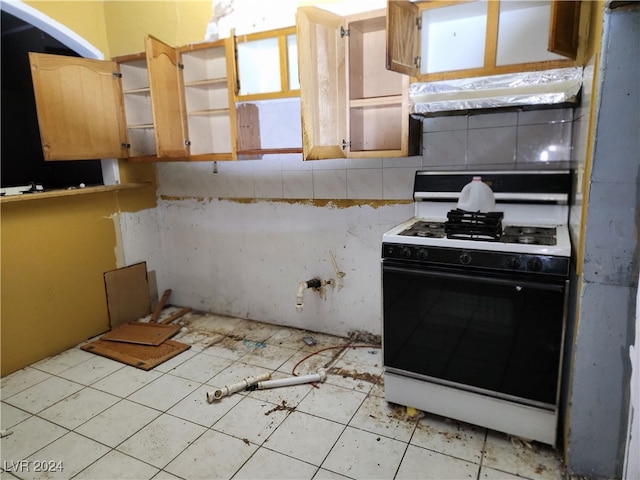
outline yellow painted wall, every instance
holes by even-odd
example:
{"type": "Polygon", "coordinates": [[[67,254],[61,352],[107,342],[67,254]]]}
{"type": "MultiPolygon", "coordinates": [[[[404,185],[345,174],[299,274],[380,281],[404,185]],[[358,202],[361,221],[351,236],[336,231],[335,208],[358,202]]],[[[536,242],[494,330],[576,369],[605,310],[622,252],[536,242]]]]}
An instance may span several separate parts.
{"type": "MultiPolygon", "coordinates": [[[[4,376],[37,361],[65,350],[91,337],[107,331],[109,326],[103,277],[104,272],[117,268],[117,216],[119,212],[153,208],[156,204],[155,188],[156,174],[155,165],[135,164],[120,161],[121,183],[150,182],[150,187],[116,192],[96,193],[56,198],[41,198],[0,203],[0,282],[0,375],[4,376]]],[[[104,53],[106,59],[110,57],[103,1],[29,1],[28,4],[76,32],[104,53]]]]}
{"type": "Polygon", "coordinates": [[[81,36],[104,54],[105,59],[111,58],[109,57],[106,25],[104,15],[104,3],[101,1],[72,1],[42,0],[27,0],[25,3],[55,20],[81,36]]]}
{"type": "Polygon", "coordinates": [[[212,14],[212,0],[179,1],[129,1],[105,0],[104,5],[106,28],[108,33],[109,51],[112,57],[144,51],[144,37],[149,34],[172,46],[179,46],[191,43],[203,42],[207,26],[212,14]]]}

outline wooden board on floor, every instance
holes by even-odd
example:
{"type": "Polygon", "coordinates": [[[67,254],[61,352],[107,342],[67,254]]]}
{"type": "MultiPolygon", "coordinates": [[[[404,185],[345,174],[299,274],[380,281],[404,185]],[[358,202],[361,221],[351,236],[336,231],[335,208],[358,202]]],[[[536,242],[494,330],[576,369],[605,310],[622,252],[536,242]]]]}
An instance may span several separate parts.
{"type": "Polygon", "coordinates": [[[103,335],[100,339],[111,341],[122,342],[146,345],[159,345],[173,336],[180,331],[181,326],[177,325],[150,323],[133,322],[127,324],[121,325],[103,335]]]}
{"type": "Polygon", "coordinates": [[[109,317],[111,328],[137,320],[151,313],[151,306],[146,261],[104,273],[104,277],[109,317]]]}
{"type": "Polygon", "coordinates": [[[162,363],[187,350],[191,347],[190,345],[170,340],[168,340],[157,346],[142,345],[129,343],[108,341],[99,339],[80,347],[81,349],[102,356],[130,365],[143,370],[149,370],[162,363]]]}

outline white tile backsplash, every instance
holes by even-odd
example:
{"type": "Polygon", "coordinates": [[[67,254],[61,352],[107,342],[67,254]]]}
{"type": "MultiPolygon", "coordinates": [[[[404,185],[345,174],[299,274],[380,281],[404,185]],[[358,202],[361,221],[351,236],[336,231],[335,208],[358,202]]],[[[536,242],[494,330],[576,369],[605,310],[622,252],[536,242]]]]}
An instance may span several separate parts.
{"type": "Polygon", "coordinates": [[[306,199],[313,199],[313,177],[311,172],[303,170],[286,170],[282,172],[283,190],[283,194],[284,198],[288,198],[297,199],[301,198],[306,199]]]}
{"type": "Polygon", "coordinates": [[[523,111],[518,114],[518,125],[526,125],[550,123],[571,122],[573,118],[573,113],[574,109],[570,108],[566,108],[564,109],[557,109],[537,110],[523,111]]]}
{"type": "Polygon", "coordinates": [[[506,127],[516,125],[518,120],[518,112],[500,112],[498,113],[469,115],[468,126],[469,129],[498,127],[506,127]]]}
{"type": "Polygon", "coordinates": [[[346,169],[329,169],[325,170],[313,171],[313,184],[314,194],[313,198],[320,199],[343,199],[347,197],[346,176],[346,169]]]}
{"type": "Polygon", "coordinates": [[[459,116],[451,116],[433,117],[425,118],[423,121],[423,132],[434,132],[456,130],[466,130],[468,125],[468,117],[464,114],[459,116]]]}
{"type": "Polygon", "coordinates": [[[511,166],[515,163],[516,147],[517,127],[513,126],[503,126],[505,127],[483,128],[473,129],[468,131],[468,141],[467,166],[472,167],[477,165],[496,164],[507,166],[511,166]]]}
{"type": "Polygon", "coordinates": [[[467,135],[467,130],[449,130],[451,131],[431,132],[425,132],[423,145],[424,163],[424,167],[439,166],[451,166],[460,167],[466,165],[467,135]]]}
{"type": "Polygon", "coordinates": [[[522,125],[517,128],[517,149],[516,153],[517,163],[530,162],[550,162],[567,161],[571,159],[571,129],[572,123],[566,122],[560,123],[551,123],[531,125],[522,125]]]}
{"type": "MultiPolygon", "coordinates": [[[[302,154],[266,155],[259,159],[224,162],[163,163],[158,165],[159,195],[222,198],[297,199],[373,199],[399,200],[411,199],[414,173],[418,169],[441,170],[567,168],[572,164],[574,154],[571,149],[574,108],[482,113],[423,118],[422,154],[408,157],[343,158],[308,161],[302,161],[302,154]]],[[[273,121],[268,128],[276,128],[273,121]]]]}
{"type": "Polygon", "coordinates": [[[378,199],[382,197],[383,187],[383,170],[380,168],[375,168],[365,169],[357,168],[355,169],[350,169],[346,171],[347,179],[347,198],[352,199],[378,199]]]}
{"type": "Polygon", "coordinates": [[[402,200],[411,199],[413,195],[413,186],[415,174],[417,168],[385,168],[383,171],[383,199],[387,199],[402,200]]]}

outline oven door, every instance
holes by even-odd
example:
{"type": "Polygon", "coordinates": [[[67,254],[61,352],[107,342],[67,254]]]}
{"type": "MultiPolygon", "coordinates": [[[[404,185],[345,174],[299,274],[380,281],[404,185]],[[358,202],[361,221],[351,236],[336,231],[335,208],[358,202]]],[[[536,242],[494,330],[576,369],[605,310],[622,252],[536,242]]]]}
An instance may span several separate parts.
{"type": "Polygon", "coordinates": [[[383,264],[383,342],[384,364],[387,371],[481,392],[538,406],[555,406],[557,402],[559,373],[566,306],[567,280],[563,278],[552,280],[525,280],[504,274],[474,272],[458,269],[435,269],[407,264],[401,261],[385,260],[383,264]]]}

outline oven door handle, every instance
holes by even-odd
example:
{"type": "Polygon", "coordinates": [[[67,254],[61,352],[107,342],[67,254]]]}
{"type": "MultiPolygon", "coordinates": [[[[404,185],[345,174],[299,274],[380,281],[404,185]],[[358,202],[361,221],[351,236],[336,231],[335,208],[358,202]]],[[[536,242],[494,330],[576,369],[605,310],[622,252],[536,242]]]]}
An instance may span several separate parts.
{"type": "Polygon", "coordinates": [[[516,289],[528,288],[547,291],[559,292],[561,293],[565,291],[566,282],[558,283],[543,283],[517,279],[508,279],[498,278],[482,275],[482,276],[457,273],[429,270],[422,270],[410,268],[385,265],[382,272],[387,272],[401,274],[406,274],[425,277],[438,278],[449,280],[460,280],[467,281],[472,280],[480,283],[505,286],[512,286],[516,289]]]}

